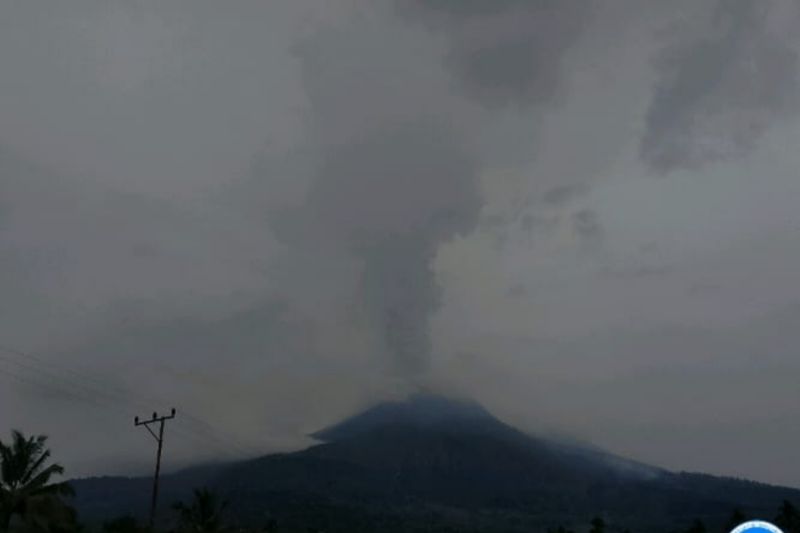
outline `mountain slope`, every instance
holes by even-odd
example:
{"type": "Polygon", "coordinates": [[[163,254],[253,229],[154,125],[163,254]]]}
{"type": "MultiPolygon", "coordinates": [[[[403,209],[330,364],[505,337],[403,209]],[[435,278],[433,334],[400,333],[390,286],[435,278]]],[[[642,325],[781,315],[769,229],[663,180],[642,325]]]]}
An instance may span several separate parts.
{"type": "MultiPolygon", "coordinates": [[[[711,524],[723,521],[735,506],[741,506],[755,516],[770,517],[784,498],[800,501],[800,491],[708,476],[671,473],[594,450],[531,437],[501,422],[478,405],[430,396],[416,396],[404,402],[382,404],[313,435],[324,443],[299,452],[272,455],[206,471],[183,472],[164,478],[164,494],[177,499],[188,493],[191,485],[210,485],[226,495],[232,504],[231,515],[243,524],[259,524],[271,516],[287,526],[303,529],[311,526],[331,531],[436,529],[450,527],[510,531],[528,531],[554,526],[586,523],[592,515],[601,514],[612,523],[640,530],[660,530],[701,517],[711,524]]],[[[90,516],[105,514],[92,499],[80,496],[80,507],[90,516]]],[[[115,481],[121,494],[131,495],[133,486],[143,492],[142,480],[115,481]]],[[[79,495],[84,487],[104,485],[103,480],[77,481],[79,495]]]]}

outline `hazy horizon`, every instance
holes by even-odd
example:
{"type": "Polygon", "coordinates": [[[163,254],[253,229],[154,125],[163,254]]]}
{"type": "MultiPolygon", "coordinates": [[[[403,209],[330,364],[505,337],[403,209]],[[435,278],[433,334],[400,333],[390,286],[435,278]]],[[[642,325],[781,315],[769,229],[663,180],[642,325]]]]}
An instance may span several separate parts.
{"type": "Polygon", "coordinates": [[[73,2],[8,2],[0,5],[0,356],[0,440],[13,429],[49,435],[54,456],[72,476],[150,471],[154,452],[149,434],[133,426],[133,416],[179,410],[166,432],[165,467],[301,447],[309,434],[374,403],[422,389],[475,399],[503,420],[528,432],[569,435],[625,457],[674,470],[700,471],[800,487],[800,209],[800,98],[800,6],[794,0],[564,0],[328,0],[120,2],[77,0],[73,2]]]}

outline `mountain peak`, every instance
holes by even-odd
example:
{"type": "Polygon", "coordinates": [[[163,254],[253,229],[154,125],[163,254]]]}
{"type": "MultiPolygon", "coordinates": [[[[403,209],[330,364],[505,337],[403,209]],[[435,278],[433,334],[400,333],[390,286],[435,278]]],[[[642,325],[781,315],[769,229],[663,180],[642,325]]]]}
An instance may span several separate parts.
{"type": "Polygon", "coordinates": [[[335,441],[390,427],[398,426],[424,428],[437,427],[444,428],[457,426],[461,427],[468,426],[503,425],[476,401],[451,398],[426,392],[414,394],[402,401],[390,401],[378,404],[337,424],[313,434],[312,437],[325,441],[335,441]]]}
{"type": "Polygon", "coordinates": [[[410,414],[427,419],[434,419],[438,421],[450,419],[495,419],[481,404],[473,400],[453,398],[426,392],[420,392],[410,396],[403,402],[397,402],[404,406],[405,410],[410,414]]]}
{"type": "MultiPolygon", "coordinates": [[[[386,529],[387,524],[397,523],[396,530],[462,530],[466,524],[486,524],[487,529],[509,531],[543,530],[554,524],[584,523],[599,512],[613,520],[646,531],[666,530],[665,523],[687,524],[699,512],[720,525],[733,507],[747,501],[746,513],[756,516],[775,510],[781,501],[800,498],[800,491],[704,476],[679,475],[623,459],[601,451],[529,436],[498,420],[477,403],[425,393],[412,395],[404,400],[378,404],[314,435],[327,442],[300,451],[266,456],[239,463],[164,476],[164,495],[173,500],[190,497],[192,488],[205,485],[233,495],[235,513],[246,525],[262,523],[264,508],[269,508],[279,522],[296,525],[299,531],[328,522],[337,531],[386,529]]],[[[77,482],[78,505],[85,515],[106,519],[136,506],[149,481],[145,478],[133,479],[90,479],[77,482]]]]}

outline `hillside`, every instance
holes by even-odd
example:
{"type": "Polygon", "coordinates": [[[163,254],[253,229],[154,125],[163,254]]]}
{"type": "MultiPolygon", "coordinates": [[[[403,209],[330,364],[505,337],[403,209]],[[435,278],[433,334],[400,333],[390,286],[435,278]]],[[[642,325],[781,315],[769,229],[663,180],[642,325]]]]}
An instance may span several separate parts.
{"type": "MultiPolygon", "coordinates": [[[[499,421],[477,404],[423,395],[401,402],[381,404],[313,435],[323,443],[299,452],[271,455],[231,465],[191,469],[163,478],[162,503],[182,498],[195,486],[210,485],[222,493],[231,501],[230,517],[241,524],[260,525],[273,518],[286,527],[332,531],[472,529],[506,531],[530,531],[560,525],[582,525],[598,513],[620,528],[655,531],[678,527],[698,517],[713,525],[724,522],[735,506],[740,506],[753,516],[771,517],[783,499],[800,501],[800,491],[737,480],[690,474],[678,474],[630,461],[596,450],[529,436],[499,421]]],[[[143,513],[149,488],[147,479],[96,478],[74,482],[79,495],[77,502],[83,516],[100,520],[131,509],[143,513]]]]}

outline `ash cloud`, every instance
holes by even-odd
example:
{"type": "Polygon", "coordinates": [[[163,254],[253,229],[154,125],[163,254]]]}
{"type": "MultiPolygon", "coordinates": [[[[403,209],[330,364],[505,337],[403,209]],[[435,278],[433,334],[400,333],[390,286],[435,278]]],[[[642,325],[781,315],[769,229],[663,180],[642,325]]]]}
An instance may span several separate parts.
{"type": "Polygon", "coordinates": [[[675,170],[696,168],[706,163],[727,159],[751,152],[771,123],[797,111],[799,83],[797,51],[789,30],[782,30],[777,19],[787,16],[797,18],[797,6],[782,0],[755,2],[747,0],[722,0],[709,4],[710,8],[704,16],[676,28],[675,42],[661,51],[655,63],[658,77],[646,119],[646,131],[641,144],[641,157],[652,170],[663,173],[675,170]]]}
{"type": "Polygon", "coordinates": [[[594,211],[590,209],[581,209],[572,216],[572,220],[575,232],[585,241],[595,243],[602,239],[603,233],[603,228],[599,220],[598,214],[594,211]]]}
{"type": "Polygon", "coordinates": [[[270,213],[272,227],[288,250],[287,265],[313,257],[321,265],[334,262],[346,265],[339,285],[350,286],[352,301],[346,307],[353,321],[362,323],[376,352],[384,354],[394,374],[413,381],[427,371],[431,356],[430,320],[441,305],[441,291],[433,265],[440,248],[458,236],[469,236],[479,225],[484,201],[480,181],[487,148],[480,131],[489,119],[477,109],[512,103],[525,106],[553,102],[559,90],[562,55],[577,37],[588,12],[586,5],[513,1],[496,3],[428,2],[394,3],[394,13],[371,9],[355,24],[321,30],[295,46],[307,99],[306,131],[302,156],[311,162],[300,178],[307,186],[297,206],[270,213]],[[466,91],[452,91],[454,77],[466,91]],[[375,47],[363,47],[364,42],[382,43],[375,47]],[[441,49],[442,35],[448,44],[441,49]]]}
{"type": "MultiPolygon", "coordinates": [[[[750,444],[712,466],[722,473],[798,483],[800,472],[788,468],[800,437],[785,424],[799,403],[790,382],[798,366],[788,353],[771,367],[751,354],[782,354],[798,327],[788,319],[766,333],[753,325],[754,344],[728,343],[710,360],[707,341],[669,324],[720,328],[714,338],[735,339],[758,319],[797,302],[797,163],[794,64],[798,16],[795,0],[631,2],[552,0],[301,0],[221,4],[216,0],[146,1],[108,6],[82,0],[72,3],[0,2],[0,54],[5,74],[0,83],[0,281],[6,304],[0,311],[0,340],[71,368],[90,368],[112,386],[137,391],[137,404],[91,405],[58,401],[2,375],[0,416],[8,427],[47,432],[70,473],[112,473],[109,468],[149,470],[151,449],[111,438],[132,431],[128,409],[169,407],[201,416],[222,440],[228,435],[264,452],[305,443],[304,436],[363,405],[420,384],[471,395],[526,430],[550,424],[576,431],[599,444],[679,469],[708,467],[706,449],[728,441],[750,444]],[[684,409],[673,400],[707,361],[706,374],[691,383],[706,409],[684,409]],[[741,381],[758,393],[742,399],[722,361],[740,353],[741,381]],[[738,439],[756,427],[782,436],[776,444],[738,439]],[[747,153],[748,165],[701,166],[747,153]],[[653,181],[657,173],[690,168],[691,175],[653,181]],[[780,457],[773,470],[747,457],[780,457]],[[620,387],[613,374],[629,376],[631,386],[620,387]],[[609,330],[607,339],[585,336],[609,330]]],[[[197,459],[213,452],[185,417],[177,417],[175,458],[197,459]]]]}
{"type": "Polygon", "coordinates": [[[422,22],[446,35],[450,45],[444,63],[468,96],[493,109],[507,105],[530,106],[557,98],[561,86],[561,61],[564,54],[578,39],[594,8],[593,2],[582,2],[543,0],[504,0],[492,2],[447,0],[416,0],[409,2],[397,1],[399,11],[410,19],[422,22]]]}
{"type": "Polygon", "coordinates": [[[348,253],[357,261],[361,276],[356,288],[359,305],[375,335],[378,350],[390,356],[394,370],[403,376],[415,376],[426,370],[430,349],[428,321],[439,305],[439,288],[432,265],[438,247],[457,235],[471,232],[475,227],[481,206],[476,163],[459,142],[459,136],[445,124],[422,120],[403,124],[392,124],[376,131],[367,131],[365,137],[351,140],[346,145],[324,148],[311,190],[301,211],[286,214],[294,217],[292,246],[306,246],[322,241],[348,253]]]}
{"type": "Polygon", "coordinates": [[[582,184],[568,184],[554,187],[548,190],[541,196],[545,204],[555,206],[562,206],[567,204],[586,192],[586,187],[582,184]]]}
{"type": "Polygon", "coordinates": [[[308,185],[302,201],[295,208],[283,209],[269,215],[275,233],[288,246],[288,265],[311,258],[321,267],[315,275],[350,287],[348,319],[364,327],[373,351],[384,356],[392,374],[411,380],[427,372],[431,346],[429,320],[440,304],[440,290],[432,264],[440,246],[457,236],[473,232],[483,203],[478,181],[481,164],[472,153],[469,134],[462,134],[456,125],[464,123],[464,114],[450,99],[434,68],[408,59],[404,50],[389,46],[372,49],[363,48],[364,36],[395,31],[394,37],[407,43],[416,36],[402,29],[390,30],[382,20],[357,29],[322,31],[294,48],[301,65],[309,112],[303,157],[313,161],[302,178],[308,185]],[[324,265],[336,262],[347,266],[337,273],[326,272],[324,265]]]}

